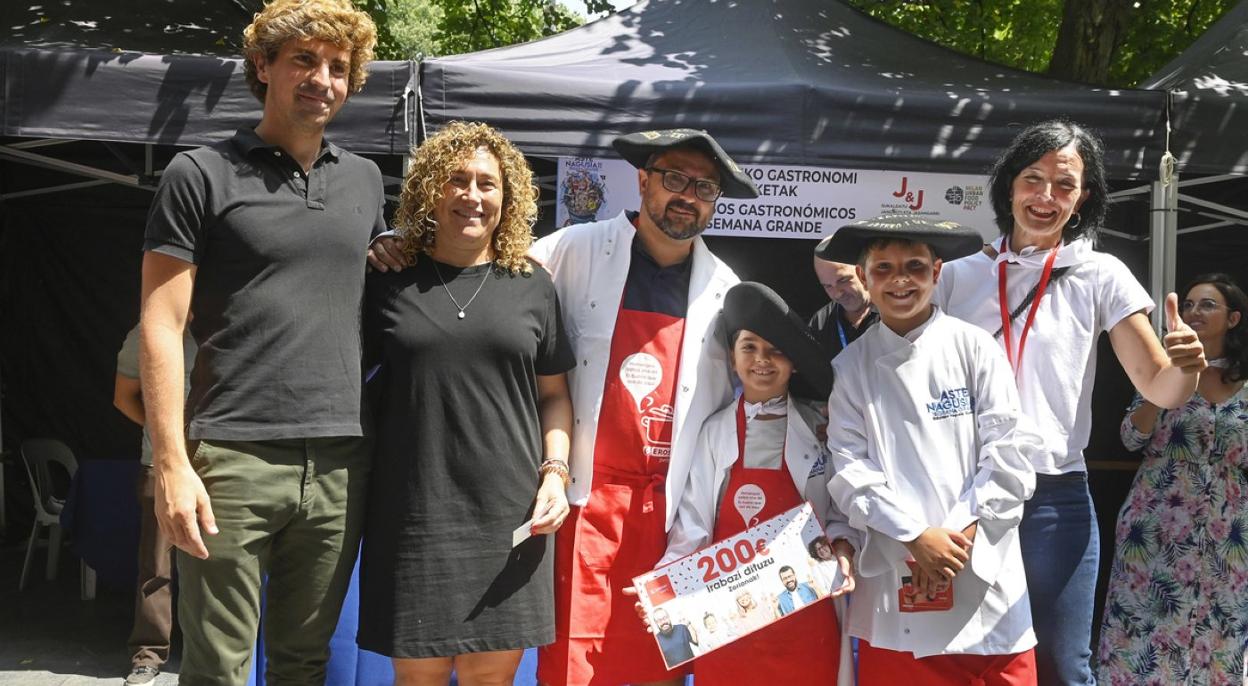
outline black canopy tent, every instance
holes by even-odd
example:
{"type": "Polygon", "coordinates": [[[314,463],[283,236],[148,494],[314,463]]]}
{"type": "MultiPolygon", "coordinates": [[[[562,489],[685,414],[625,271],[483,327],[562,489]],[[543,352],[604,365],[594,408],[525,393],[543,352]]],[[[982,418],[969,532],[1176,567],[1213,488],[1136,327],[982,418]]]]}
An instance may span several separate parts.
{"type": "Polygon", "coordinates": [[[1170,149],[1177,159],[1180,171],[1185,175],[1248,174],[1248,146],[1242,145],[1248,130],[1248,2],[1241,2],[1227,12],[1182,53],[1143,83],[1143,88],[1170,92],[1173,133],[1170,138],[1170,149]]]}
{"type": "Polygon", "coordinates": [[[750,162],[969,173],[982,173],[1021,125],[1062,115],[1089,124],[1103,134],[1110,152],[1109,169],[1114,178],[1136,178],[1154,175],[1164,138],[1164,95],[1153,91],[1101,89],[993,65],[944,48],[885,25],[844,4],[822,0],[761,0],[705,3],[686,0],[649,0],[580,28],[535,42],[465,55],[427,59],[421,66],[421,112],[424,125],[433,131],[453,119],[480,119],[495,125],[528,154],[542,156],[610,156],[610,139],[643,125],[655,127],[691,126],[711,130],[731,155],[750,162]]]}
{"type": "MultiPolygon", "coordinates": [[[[246,86],[239,54],[242,30],[261,3],[257,0],[214,2],[207,0],[138,0],[124,4],[69,0],[45,5],[7,4],[0,8],[0,21],[14,29],[0,45],[0,136],[62,140],[85,140],[150,145],[196,146],[224,139],[241,126],[258,120],[260,106],[246,86]]],[[[371,64],[368,85],[334,121],[329,133],[337,143],[360,154],[403,155],[414,141],[409,95],[415,91],[414,63],[378,61],[371,64]]],[[[36,147],[28,142],[19,146],[7,145],[0,153],[19,161],[38,161],[11,151],[36,147]]]]}
{"type": "MultiPolygon", "coordinates": [[[[1,3],[0,20],[11,32],[0,41],[0,322],[0,379],[3,383],[3,447],[12,453],[24,438],[50,435],[66,440],[81,458],[134,458],[138,430],[111,407],[115,354],[126,331],[137,320],[141,237],[147,209],[161,169],[178,150],[220,140],[260,118],[260,106],[247,87],[238,53],[241,34],[260,0],[134,0],[123,4],[70,0],[53,4],[1,3]]],[[[374,62],[365,90],[351,99],[327,134],[332,140],[378,161],[389,183],[397,183],[403,159],[414,140],[416,64],[408,62],[374,62]]]]}
{"type": "Polygon", "coordinates": [[[1169,192],[1156,199],[1150,249],[1154,264],[1166,267],[1165,282],[1179,287],[1200,272],[1218,270],[1233,273],[1242,285],[1248,282],[1248,147],[1248,2],[1240,2],[1206,31],[1190,47],[1146,81],[1144,87],[1169,93],[1170,126],[1169,148],[1175,158],[1175,182],[1169,192]]]}
{"type": "MultiPolygon", "coordinates": [[[[688,126],[709,129],[733,156],[742,162],[956,173],[984,173],[1022,125],[1063,116],[1090,126],[1105,138],[1111,179],[1141,181],[1155,180],[1165,138],[1165,94],[1157,91],[1103,89],[1003,67],[957,53],[879,22],[843,3],[820,0],[762,0],[702,3],[685,0],[644,0],[630,8],[574,30],[539,41],[470,54],[428,59],[420,64],[420,124],[424,134],[457,119],[480,119],[498,127],[525,152],[536,157],[614,156],[609,143],[617,135],[644,127],[688,126]]],[[[798,310],[809,311],[824,301],[812,278],[797,282],[791,265],[809,262],[810,246],[800,240],[768,241],[763,249],[750,239],[712,237],[717,251],[744,277],[773,283],[798,310]]]]}

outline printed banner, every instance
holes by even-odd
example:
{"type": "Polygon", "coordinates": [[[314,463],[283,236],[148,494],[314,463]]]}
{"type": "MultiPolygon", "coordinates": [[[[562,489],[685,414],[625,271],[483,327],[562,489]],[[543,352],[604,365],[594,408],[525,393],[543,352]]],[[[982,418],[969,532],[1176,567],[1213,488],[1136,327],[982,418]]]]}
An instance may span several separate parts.
{"type": "MultiPolygon", "coordinates": [[[[955,221],[977,228],[989,241],[998,235],[987,199],[988,176],[794,166],[756,165],[742,167],[760,190],[759,198],[747,200],[721,198],[706,233],[710,235],[817,239],[828,235],[846,223],[887,213],[909,213],[955,221]]],[[[566,158],[559,159],[558,172],[556,226],[608,219],[625,210],[639,210],[638,171],[622,159],[566,158]]]]}
{"type": "MultiPolygon", "coordinates": [[[[717,649],[823,599],[844,582],[841,573],[809,502],[786,512],[684,558],[634,578],[634,587],[651,623],[651,628],[669,669],[717,649]]],[[[752,503],[736,503],[746,518],[752,503]]]]}

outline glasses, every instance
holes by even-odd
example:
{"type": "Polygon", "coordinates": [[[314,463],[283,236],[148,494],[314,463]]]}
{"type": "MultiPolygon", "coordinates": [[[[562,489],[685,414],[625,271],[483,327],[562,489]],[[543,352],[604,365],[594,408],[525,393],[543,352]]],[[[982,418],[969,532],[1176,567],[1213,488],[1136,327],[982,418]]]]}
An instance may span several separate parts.
{"type": "Polygon", "coordinates": [[[1209,314],[1228,307],[1212,299],[1206,298],[1198,301],[1184,300],[1179,306],[1179,312],[1185,314],[1193,310],[1200,314],[1209,314]]]}
{"type": "Polygon", "coordinates": [[[722,190],[719,184],[705,179],[694,179],[687,175],[677,171],[648,166],[645,171],[661,174],[661,181],[664,188],[668,191],[674,193],[684,193],[690,184],[694,184],[694,195],[700,200],[707,202],[713,202],[721,196],[722,190]]]}

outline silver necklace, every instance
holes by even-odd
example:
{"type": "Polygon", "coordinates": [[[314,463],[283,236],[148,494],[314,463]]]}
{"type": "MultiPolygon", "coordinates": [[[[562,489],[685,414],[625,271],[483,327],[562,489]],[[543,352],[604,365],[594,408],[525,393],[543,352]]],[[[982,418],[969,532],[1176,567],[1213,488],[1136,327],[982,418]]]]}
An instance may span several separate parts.
{"type": "Polygon", "coordinates": [[[480,293],[492,269],[489,265],[484,271],[484,275],[476,290],[469,300],[465,304],[461,306],[450,291],[440,272],[437,262],[432,260],[435,271],[445,292],[457,308],[457,318],[463,320],[466,316],[466,310],[472,303],[480,293]]]}

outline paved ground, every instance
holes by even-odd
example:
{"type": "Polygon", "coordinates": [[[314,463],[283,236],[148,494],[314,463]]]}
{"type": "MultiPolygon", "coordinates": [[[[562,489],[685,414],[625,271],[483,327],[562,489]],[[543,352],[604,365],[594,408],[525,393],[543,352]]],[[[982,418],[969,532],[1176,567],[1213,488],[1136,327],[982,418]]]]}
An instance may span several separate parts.
{"type": "MultiPolygon", "coordinates": [[[[80,601],[78,561],[67,548],[62,551],[59,574],[55,582],[44,579],[45,549],[37,549],[31,579],[25,592],[18,592],[20,569],[25,550],[25,540],[12,531],[0,544],[0,684],[28,686],[118,686],[130,667],[126,641],[131,626],[133,595],[121,589],[99,588],[95,601],[80,601]]],[[[154,683],[158,686],[172,686],[176,681],[176,655],[168,673],[161,674],[154,683]]]]}

